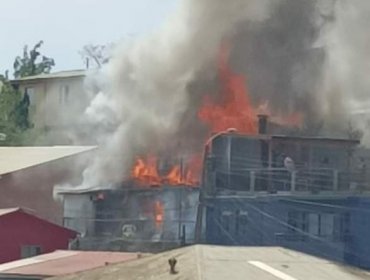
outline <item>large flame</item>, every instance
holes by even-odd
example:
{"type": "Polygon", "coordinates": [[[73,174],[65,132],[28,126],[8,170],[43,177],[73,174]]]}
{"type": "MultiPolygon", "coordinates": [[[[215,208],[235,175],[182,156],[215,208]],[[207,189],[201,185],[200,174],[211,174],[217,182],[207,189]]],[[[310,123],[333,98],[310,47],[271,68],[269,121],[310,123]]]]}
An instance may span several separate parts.
{"type": "MultiPolygon", "coordinates": [[[[198,116],[201,121],[208,126],[211,133],[216,133],[228,130],[230,128],[235,128],[239,133],[252,134],[257,134],[257,115],[262,113],[271,116],[272,121],[278,124],[292,126],[300,127],[303,121],[302,114],[296,113],[289,115],[277,114],[273,114],[268,101],[263,102],[254,108],[252,105],[244,76],[234,73],[229,65],[229,46],[226,44],[222,44],[218,59],[218,73],[220,84],[219,100],[217,101],[208,96],[204,98],[202,107],[198,110],[198,116]]],[[[164,184],[176,186],[195,186],[199,185],[201,169],[202,169],[202,158],[199,154],[181,163],[173,166],[166,174],[162,175],[158,170],[156,157],[138,158],[132,170],[132,176],[134,180],[144,185],[160,185],[164,184]]]]}
{"type": "Polygon", "coordinates": [[[171,167],[169,171],[165,175],[160,175],[160,172],[158,170],[157,158],[152,156],[145,158],[137,158],[137,159],[132,170],[132,177],[135,181],[141,185],[150,186],[156,186],[160,185],[165,184],[173,186],[195,186],[199,184],[199,180],[201,168],[201,160],[199,156],[194,156],[186,161],[182,164],[177,164],[171,167]]]}
{"type": "Polygon", "coordinates": [[[229,52],[229,47],[224,43],[219,54],[218,64],[220,85],[221,104],[216,104],[208,95],[204,100],[204,104],[198,113],[199,118],[206,124],[208,125],[213,133],[224,131],[230,128],[234,128],[241,133],[253,134],[257,133],[256,114],[250,100],[244,77],[233,72],[228,64],[229,52]]]}
{"type": "Polygon", "coordinates": [[[132,170],[132,177],[136,180],[141,184],[146,185],[160,185],[162,180],[158,173],[157,164],[157,158],[152,156],[151,156],[144,159],[138,158],[132,170]]]}

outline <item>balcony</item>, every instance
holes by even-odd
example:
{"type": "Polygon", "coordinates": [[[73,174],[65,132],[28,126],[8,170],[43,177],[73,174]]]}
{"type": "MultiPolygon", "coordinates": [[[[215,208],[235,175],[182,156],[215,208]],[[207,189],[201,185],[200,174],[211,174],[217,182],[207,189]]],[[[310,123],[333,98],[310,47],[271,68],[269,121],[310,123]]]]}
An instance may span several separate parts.
{"type": "Polygon", "coordinates": [[[365,175],[360,173],[348,172],[325,168],[309,169],[297,169],[290,172],[285,168],[237,169],[233,168],[228,171],[219,169],[207,174],[203,183],[209,193],[241,192],[258,193],[306,193],[315,194],[332,192],[339,193],[345,193],[349,192],[356,193],[369,191],[370,187],[365,175]]]}

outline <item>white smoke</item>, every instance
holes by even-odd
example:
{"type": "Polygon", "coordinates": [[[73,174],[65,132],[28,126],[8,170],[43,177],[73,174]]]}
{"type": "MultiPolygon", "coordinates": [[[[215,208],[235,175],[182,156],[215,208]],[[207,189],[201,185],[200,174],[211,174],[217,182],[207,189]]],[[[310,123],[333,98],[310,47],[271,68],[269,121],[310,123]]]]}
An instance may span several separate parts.
{"type": "MultiPolygon", "coordinates": [[[[370,81],[369,77],[370,69],[370,35],[368,28],[370,25],[370,2],[361,0],[341,0],[336,2],[333,21],[328,29],[324,30],[320,42],[325,47],[327,55],[327,62],[324,68],[325,74],[323,87],[321,93],[325,111],[327,117],[333,119],[337,118],[337,125],[347,121],[353,112],[364,109],[369,114],[370,98],[370,81]]],[[[367,123],[369,119],[369,115],[367,118],[363,116],[353,119],[354,125],[365,133],[363,140],[364,144],[370,145],[370,138],[368,132],[367,123]]]]}
{"type": "Polygon", "coordinates": [[[235,0],[226,2],[222,0],[184,0],[177,11],[160,31],[145,38],[118,46],[104,72],[105,78],[104,86],[101,92],[97,94],[86,111],[86,115],[97,128],[95,137],[100,141],[100,152],[91,165],[85,170],[83,186],[96,186],[112,180],[118,182],[128,176],[134,157],[140,153],[155,152],[164,148],[173,140],[185,112],[192,106],[187,87],[201,69],[213,63],[222,40],[231,34],[237,24],[243,20],[260,21],[266,18],[272,1],[266,0],[235,0]]]}

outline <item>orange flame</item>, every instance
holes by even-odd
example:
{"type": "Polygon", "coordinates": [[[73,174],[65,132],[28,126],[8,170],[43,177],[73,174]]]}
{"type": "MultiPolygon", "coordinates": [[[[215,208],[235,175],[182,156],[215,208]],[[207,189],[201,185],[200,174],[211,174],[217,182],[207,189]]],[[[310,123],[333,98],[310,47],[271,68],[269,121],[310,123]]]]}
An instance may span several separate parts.
{"type": "MultiPolygon", "coordinates": [[[[204,123],[208,125],[211,133],[216,133],[228,130],[230,128],[235,128],[239,133],[253,134],[257,134],[257,114],[265,114],[270,115],[273,122],[282,125],[301,127],[303,120],[303,115],[300,113],[295,113],[290,115],[272,114],[268,100],[262,103],[254,108],[251,102],[245,79],[242,75],[234,73],[229,64],[229,46],[226,44],[222,44],[218,59],[218,74],[220,82],[220,102],[216,102],[210,96],[206,96],[203,101],[203,105],[198,112],[198,118],[204,123]]],[[[201,171],[202,169],[202,158],[200,154],[190,159],[182,165],[174,165],[166,175],[160,175],[157,166],[157,160],[154,156],[146,159],[137,159],[132,171],[132,178],[143,185],[156,185],[167,184],[175,186],[195,186],[199,185],[201,171]]]]}
{"type": "Polygon", "coordinates": [[[162,226],[164,218],[164,211],[162,203],[158,201],[156,201],[154,207],[154,217],[155,223],[157,228],[160,228],[162,226]]]}
{"type": "Polygon", "coordinates": [[[213,133],[224,131],[230,128],[234,128],[240,132],[244,133],[253,134],[257,133],[256,116],[255,112],[250,100],[244,77],[233,73],[228,64],[229,50],[228,46],[225,43],[221,48],[218,64],[219,72],[219,77],[221,84],[221,92],[220,92],[222,101],[221,104],[216,104],[207,96],[205,97],[203,106],[198,113],[200,120],[209,125],[213,133]]]}
{"type": "Polygon", "coordinates": [[[158,173],[157,168],[157,159],[154,157],[149,157],[145,160],[138,158],[132,170],[132,177],[136,180],[142,184],[149,185],[158,185],[161,183],[161,179],[158,173]]]}
{"type": "Polygon", "coordinates": [[[201,160],[199,156],[194,156],[187,161],[185,167],[181,169],[181,165],[174,165],[167,174],[163,176],[159,175],[157,164],[157,159],[154,157],[150,157],[145,160],[145,159],[138,158],[132,170],[132,178],[140,184],[144,185],[155,186],[163,184],[166,184],[174,186],[195,186],[199,184],[199,178],[201,170],[201,160]]]}

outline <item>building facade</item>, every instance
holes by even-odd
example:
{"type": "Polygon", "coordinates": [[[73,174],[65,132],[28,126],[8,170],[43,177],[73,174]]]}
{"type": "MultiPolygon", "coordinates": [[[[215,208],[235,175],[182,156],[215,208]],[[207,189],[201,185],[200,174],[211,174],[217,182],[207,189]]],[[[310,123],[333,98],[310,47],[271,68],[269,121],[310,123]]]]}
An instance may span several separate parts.
{"type": "Polygon", "coordinates": [[[156,252],[194,242],[195,221],[199,194],[198,188],[176,186],[142,187],[134,186],[130,187],[121,185],[110,189],[91,189],[83,191],[79,190],[59,190],[60,195],[63,196],[64,214],[64,226],[80,232],[82,237],[73,249],[104,250],[131,251],[156,252]]]}
{"type": "Polygon", "coordinates": [[[80,118],[88,103],[88,97],[84,86],[85,70],[75,70],[73,71],[64,71],[47,74],[42,74],[18,79],[12,81],[12,85],[19,90],[29,104],[29,118],[32,126],[42,131],[48,132],[53,139],[57,142],[63,140],[67,144],[77,140],[72,138],[72,132],[75,134],[82,126],[80,118]]]}
{"type": "Polygon", "coordinates": [[[204,171],[197,222],[197,242],[223,245],[282,246],[353,265],[370,268],[369,252],[370,241],[367,237],[370,233],[370,204],[369,185],[363,170],[354,168],[353,154],[360,142],[352,140],[265,135],[249,136],[232,133],[223,133],[213,138],[206,151],[204,171]]]}

